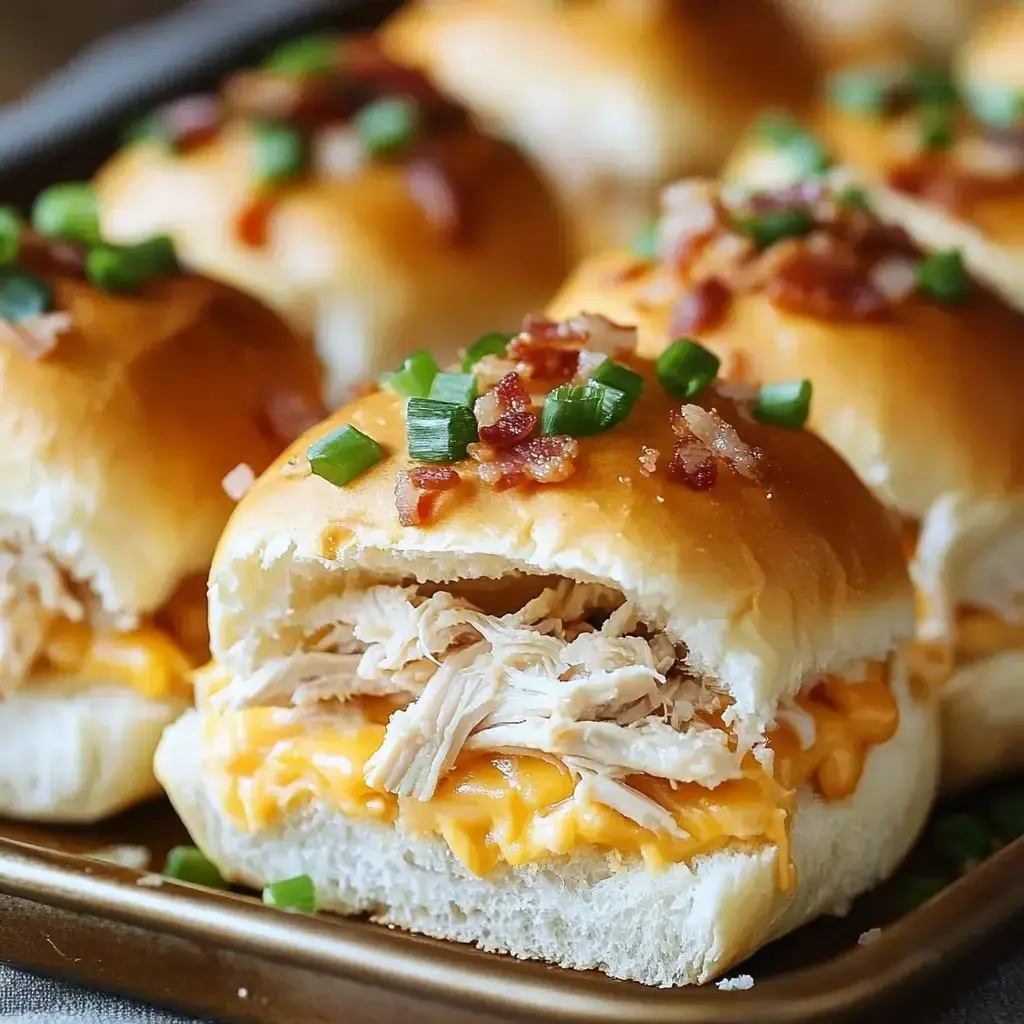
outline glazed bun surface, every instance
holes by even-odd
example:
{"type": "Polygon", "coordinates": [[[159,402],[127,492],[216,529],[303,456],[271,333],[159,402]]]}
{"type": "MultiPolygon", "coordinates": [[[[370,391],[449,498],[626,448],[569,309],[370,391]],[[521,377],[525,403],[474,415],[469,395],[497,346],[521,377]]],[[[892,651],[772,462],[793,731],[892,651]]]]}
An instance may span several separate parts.
{"type": "Polygon", "coordinates": [[[260,472],[287,443],[267,422],[268,405],[284,394],[317,409],[319,380],[312,354],[273,313],[235,290],[199,277],[175,276],[152,279],[133,295],[106,296],[73,275],[52,272],[45,276],[53,291],[55,309],[67,314],[69,325],[50,354],[33,360],[7,338],[0,339],[0,502],[0,536],[16,541],[31,536],[77,579],[91,586],[107,610],[136,617],[158,609],[186,577],[204,572],[233,503],[222,490],[221,479],[240,462],[260,472]]]}

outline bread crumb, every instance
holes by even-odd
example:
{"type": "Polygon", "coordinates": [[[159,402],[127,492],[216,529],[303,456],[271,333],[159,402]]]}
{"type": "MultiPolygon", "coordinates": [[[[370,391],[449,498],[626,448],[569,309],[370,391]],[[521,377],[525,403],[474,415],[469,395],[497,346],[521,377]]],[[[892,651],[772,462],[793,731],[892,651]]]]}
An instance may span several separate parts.
{"type": "Polygon", "coordinates": [[[866,930],[858,938],[858,945],[863,946],[869,945],[881,937],[882,933],[882,929],[877,927],[866,930]]]}
{"type": "Polygon", "coordinates": [[[747,990],[752,988],[754,984],[754,980],[750,974],[743,974],[730,978],[725,978],[721,979],[716,982],[717,988],[721,991],[732,991],[747,990]]]}
{"type": "Polygon", "coordinates": [[[165,880],[163,876],[156,874],[147,874],[136,880],[136,885],[144,887],[156,888],[162,886],[165,880]]]}
{"type": "Polygon", "coordinates": [[[254,484],[256,478],[253,470],[247,463],[239,463],[225,475],[222,481],[222,488],[227,496],[236,502],[241,500],[254,484]]]}
{"type": "Polygon", "coordinates": [[[240,987],[237,991],[237,996],[241,999],[245,999],[249,997],[248,989],[244,987],[240,987]]]}
{"type": "Polygon", "coordinates": [[[87,858],[138,870],[143,870],[149,866],[152,855],[149,849],[140,845],[120,844],[95,849],[84,853],[87,858]]]}

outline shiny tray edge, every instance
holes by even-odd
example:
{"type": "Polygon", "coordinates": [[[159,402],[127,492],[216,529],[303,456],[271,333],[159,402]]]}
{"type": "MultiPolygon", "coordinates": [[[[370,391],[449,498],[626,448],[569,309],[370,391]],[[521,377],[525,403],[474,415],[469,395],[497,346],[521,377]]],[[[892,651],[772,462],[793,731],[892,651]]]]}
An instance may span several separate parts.
{"type": "Polygon", "coordinates": [[[817,965],[757,982],[751,990],[723,993],[713,987],[661,990],[482,953],[469,947],[430,940],[356,920],[286,914],[267,907],[251,897],[214,891],[12,840],[0,839],[0,893],[230,950],[383,989],[398,990],[426,1000],[512,1016],[537,1016],[570,1022],[650,1022],[654,1024],[718,1024],[731,1015],[750,1023],[839,1019],[891,1002],[961,958],[1024,911],[1024,839],[1009,845],[920,908],[885,929],[877,939],[817,965]]]}

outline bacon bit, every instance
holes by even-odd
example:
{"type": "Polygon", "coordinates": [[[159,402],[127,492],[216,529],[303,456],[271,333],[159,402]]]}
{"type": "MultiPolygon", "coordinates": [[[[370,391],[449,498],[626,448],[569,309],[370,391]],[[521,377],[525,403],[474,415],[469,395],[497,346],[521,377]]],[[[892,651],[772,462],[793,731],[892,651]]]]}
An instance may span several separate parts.
{"type": "Polygon", "coordinates": [[[637,260],[629,263],[617,269],[608,276],[607,283],[611,286],[630,283],[644,276],[651,268],[651,264],[647,262],[637,260]]]}
{"type": "Polygon", "coordinates": [[[661,452],[657,449],[646,445],[641,445],[639,459],[641,476],[650,477],[656,473],[658,460],[661,452]]]}
{"type": "Polygon", "coordinates": [[[681,483],[696,491],[707,491],[714,487],[717,479],[717,464],[711,450],[698,438],[692,433],[678,438],[674,445],[672,456],[666,471],[668,478],[676,482],[681,483]]]}
{"type": "Polygon", "coordinates": [[[713,329],[721,323],[728,311],[732,300],[732,293],[718,278],[712,277],[697,284],[689,290],[678,300],[669,318],[669,329],[672,336],[686,335],[694,333],[699,333],[713,329]]]}
{"type": "Polygon", "coordinates": [[[57,346],[60,336],[71,330],[73,323],[70,315],[66,312],[52,312],[28,317],[16,323],[0,318],[0,337],[22,354],[33,361],[38,361],[50,356],[57,346]]]}
{"type": "Polygon", "coordinates": [[[157,111],[156,117],[170,145],[178,152],[190,152],[214,138],[221,128],[223,119],[223,105],[217,96],[205,94],[184,97],[165,105],[157,111]]]}
{"type": "Polygon", "coordinates": [[[411,161],[405,169],[405,181],[410,194],[431,225],[443,238],[453,243],[464,243],[467,219],[464,215],[464,207],[451,176],[437,159],[418,158],[411,161]]]}
{"type": "Polygon", "coordinates": [[[222,481],[222,487],[227,496],[236,502],[241,500],[253,486],[256,480],[255,473],[247,463],[239,463],[225,475],[222,481]]]}
{"type": "Polygon", "coordinates": [[[502,407],[496,392],[493,388],[475,400],[474,407],[474,414],[479,428],[490,427],[497,423],[502,413],[502,407]]]}
{"type": "Polygon", "coordinates": [[[912,260],[898,255],[884,258],[874,265],[869,274],[870,283],[885,299],[894,304],[901,301],[912,293],[916,287],[916,265],[912,260]]]}
{"type": "Polygon", "coordinates": [[[505,356],[515,363],[518,371],[528,376],[563,381],[570,379],[576,371],[580,349],[584,346],[587,337],[583,334],[575,334],[567,325],[529,316],[524,320],[523,331],[509,343],[505,356]]]}
{"type": "Polygon", "coordinates": [[[459,472],[450,467],[419,466],[409,470],[408,475],[413,486],[421,490],[433,492],[444,491],[455,488],[460,482],[459,472]]]}
{"type": "Polygon", "coordinates": [[[820,255],[800,247],[766,283],[765,292],[770,302],[779,308],[800,314],[829,319],[868,319],[888,311],[890,303],[871,283],[857,266],[846,264],[828,255],[820,255]]]}
{"type": "Polygon", "coordinates": [[[562,326],[571,339],[582,338],[587,351],[612,356],[627,352],[635,352],[638,342],[638,331],[636,327],[621,325],[599,314],[582,313],[565,322],[562,326]]]}
{"type": "Polygon", "coordinates": [[[406,471],[399,472],[396,479],[395,492],[396,509],[400,525],[407,527],[427,522],[431,519],[441,499],[442,493],[456,487],[460,481],[459,473],[450,467],[415,467],[406,471]]]}
{"type": "Polygon", "coordinates": [[[83,274],[85,268],[86,246],[64,241],[52,241],[47,247],[47,254],[54,265],[62,271],[68,272],[78,276],[83,274]]]}
{"type": "Polygon", "coordinates": [[[275,194],[257,196],[244,206],[237,216],[235,223],[236,236],[244,245],[254,248],[265,248],[269,239],[269,225],[270,217],[276,207],[279,197],[275,194]]]}
{"type": "Polygon", "coordinates": [[[532,402],[521,378],[515,371],[504,375],[494,388],[475,402],[474,409],[481,440],[486,444],[498,447],[507,447],[527,438],[536,426],[538,417],[532,410],[532,402]]]}
{"type": "Polygon", "coordinates": [[[541,316],[533,314],[526,314],[523,319],[521,330],[522,335],[526,335],[530,341],[551,340],[559,338],[562,332],[562,326],[560,322],[541,316]]]}
{"type": "Polygon", "coordinates": [[[244,70],[231,75],[223,85],[224,104],[234,113],[245,117],[287,121],[310,127],[329,121],[348,117],[354,109],[351,84],[345,77],[328,75],[308,76],[294,76],[259,70],[244,70]]]}
{"type": "Polygon", "coordinates": [[[578,386],[585,385],[601,365],[608,360],[608,356],[599,352],[594,352],[584,349],[579,354],[576,371],[570,383],[578,386]]]}
{"type": "Polygon", "coordinates": [[[487,444],[473,444],[468,447],[469,456],[478,463],[477,472],[479,479],[492,490],[501,491],[524,484],[529,480],[544,484],[561,482],[571,476],[575,470],[575,459],[580,451],[577,440],[565,435],[550,435],[522,441],[509,448],[501,450],[487,444]]]}
{"type": "Polygon", "coordinates": [[[752,481],[761,481],[764,469],[764,455],[761,450],[742,441],[734,427],[728,423],[714,410],[707,410],[697,404],[684,404],[672,422],[672,430],[682,439],[693,433],[715,455],[727,462],[734,471],[752,481]]]}
{"type": "Polygon", "coordinates": [[[497,447],[507,447],[515,444],[529,437],[537,424],[538,418],[536,414],[530,411],[503,413],[495,424],[488,426],[479,426],[478,434],[484,443],[497,447]]]}
{"type": "Polygon", "coordinates": [[[262,432],[277,444],[286,444],[290,443],[321,421],[326,415],[326,410],[317,402],[310,401],[305,395],[292,390],[282,389],[269,395],[257,417],[257,423],[262,432]]]}

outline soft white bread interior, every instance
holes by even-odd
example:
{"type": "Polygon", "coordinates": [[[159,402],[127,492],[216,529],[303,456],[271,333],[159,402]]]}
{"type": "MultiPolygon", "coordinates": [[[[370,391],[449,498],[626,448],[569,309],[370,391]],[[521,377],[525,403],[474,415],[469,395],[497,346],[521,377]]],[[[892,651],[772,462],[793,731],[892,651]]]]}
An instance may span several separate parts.
{"type": "Polygon", "coordinates": [[[186,708],[185,700],[152,700],[121,684],[76,679],[64,681],[34,681],[31,686],[6,696],[0,706],[0,815],[37,821],[84,823],[100,820],[161,792],[153,773],[152,758],[162,731],[186,708]]]}
{"type": "Polygon", "coordinates": [[[303,873],[314,879],[319,907],[349,914],[368,913],[379,922],[577,969],[599,968],[612,976],[663,986],[703,982],[718,975],[768,941],[829,910],[841,910],[849,900],[891,873],[914,841],[930,808],[939,763],[935,706],[911,698],[903,678],[893,678],[901,713],[898,733],[871,752],[855,795],[839,803],[823,801],[809,790],[801,791],[792,823],[791,844],[797,875],[796,891],[784,893],[777,888],[777,847],[726,849],[655,872],[640,863],[588,850],[525,867],[503,867],[484,879],[473,875],[452,855],[443,840],[404,834],[393,826],[354,819],[315,803],[256,834],[240,831],[220,809],[204,777],[199,713],[190,711],[166,732],[156,755],[156,773],[194,839],[229,880],[256,887],[303,873]]]}
{"type": "Polygon", "coordinates": [[[734,424],[742,441],[761,450],[771,473],[759,484],[724,470],[711,491],[695,491],[660,474],[643,475],[638,460],[642,444],[660,450],[663,468],[673,448],[671,413],[681,405],[663,390],[648,359],[622,357],[645,378],[644,390],[628,418],[614,429],[583,441],[575,474],[560,484],[508,492],[493,492],[479,481],[468,464],[449,500],[429,522],[403,528],[395,511],[395,484],[406,467],[404,401],[389,389],[365,396],[338,412],[298,441],[257,483],[236,510],[218,548],[210,576],[211,648],[218,663],[242,678],[265,661],[297,651],[311,628],[303,614],[348,583],[492,579],[520,572],[604,583],[633,601],[641,619],[687,645],[690,669],[714,677],[736,702],[739,712],[769,719],[775,700],[798,691],[809,673],[842,670],[858,659],[885,659],[895,642],[912,634],[910,587],[892,520],[836,454],[810,432],[769,427],[743,415],[733,401],[710,388],[695,400],[734,424]],[[298,468],[310,442],[347,422],[378,440],[389,456],[351,483],[339,488],[298,468]]]}

